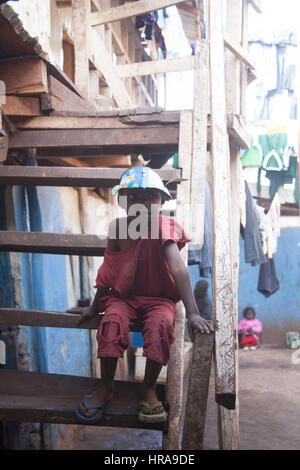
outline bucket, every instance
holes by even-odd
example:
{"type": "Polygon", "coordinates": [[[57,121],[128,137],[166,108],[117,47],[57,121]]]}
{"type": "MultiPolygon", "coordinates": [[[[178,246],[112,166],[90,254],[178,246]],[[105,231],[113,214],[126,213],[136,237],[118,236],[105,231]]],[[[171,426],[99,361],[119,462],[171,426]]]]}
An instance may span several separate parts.
{"type": "Polygon", "coordinates": [[[287,347],[293,349],[297,349],[299,344],[299,333],[297,332],[287,332],[286,335],[286,343],[287,347]]]}

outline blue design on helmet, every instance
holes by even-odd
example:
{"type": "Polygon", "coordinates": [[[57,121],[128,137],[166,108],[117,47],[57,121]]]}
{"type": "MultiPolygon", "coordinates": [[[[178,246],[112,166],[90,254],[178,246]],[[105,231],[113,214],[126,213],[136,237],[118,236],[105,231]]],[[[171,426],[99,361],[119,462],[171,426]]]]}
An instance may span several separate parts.
{"type": "Polygon", "coordinates": [[[115,195],[119,192],[120,189],[131,188],[150,188],[157,189],[163,192],[167,199],[172,199],[171,195],[158,174],[152,169],[148,167],[140,167],[142,166],[132,168],[126,171],[122,176],[119,184],[113,187],[112,194],[115,195]]]}

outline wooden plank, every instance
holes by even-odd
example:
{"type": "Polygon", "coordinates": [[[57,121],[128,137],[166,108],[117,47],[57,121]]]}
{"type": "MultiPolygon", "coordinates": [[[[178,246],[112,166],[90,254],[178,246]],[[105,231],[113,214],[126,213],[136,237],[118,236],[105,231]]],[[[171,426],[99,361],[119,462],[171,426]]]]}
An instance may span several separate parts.
{"type": "Polygon", "coordinates": [[[153,74],[173,72],[186,70],[190,70],[194,68],[194,56],[187,57],[175,58],[171,59],[155,60],[133,63],[121,65],[116,65],[115,68],[119,77],[124,78],[132,77],[149,75],[153,74]]]}
{"type": "Polygon", "coordinates": [[[183,0],[139,0],[139,2],[135,2],[127,3],[123,5],[111,8],[105,11],[95,12],[90,15],[90,25],[95,26],[112,22],[140,15],[148,12],[153,11],[181,3],[183,3],[183,0]]]}
{"type": "MultiPolygon", "coordinates": [[[[7,421],[62,423],[69,424],[78,424],[75,418],[75,411],[84,396],[93,392],[100,386],[102,380],[94,378],[32,372],[6,369],[0,369],[0,420],[7,421]]],[[[138,403],[141,383],[121,381],[116,380],[113,398],[107,406],[102,419],[95,425],[100,426],[115,426],[120,427],[162,430],[167,427],[167,423],[143,424],[138,421],[138,403]]],[[[160,400],[165,401],[165,384],[157,384],[157,393],[160,400]]]]}
{"type": "MultiPolygon", "coordinates": [[[[226,78],[226,110],[229,115],[241,115],[241,64],[239,58],[228,49],[225,53],[226,78]]],[[[226,9],[226,23],[227,33],[236,43],[240,44],[242,33],[242,6],[243,0],[227,0],[226,9]]]]}
{"type": "Polygon", "coordinates": [[[83,95],[87,98],[89,97],[89,54],[87,38],[88,18],[90,7],[90,0],[72,0],[72,21],[74,44],[75,70],[75,79],[74,81],[76,86],[83,95]]]}
{"type": "Polygon", "coordinates": [[[184,424],[182,446],[182,450],[203,450],[203,444],[208,394],[213,350],[214,344],[214,334],[201,334],[198,332],[195,337],[193,348],[193,353],[190,371],[184,424]]]}
{"type": "Polygon", "coordinates": [[[3,107],[3,111],[8,117],[15,116],[29,117],[40,116],[42,113],[40,107],[40,101],[38,97],[23,97],[17,96],[9,95],[6,97],[6,101],[3,107]]]}
{"type": "Polygon", "coordinates": [[[68,116],[64,117],[60,116],[44,116],[28,119],[24,119],[16,124],[18,129],[83,129],[100,129],[123,128],[133,128],[138,125],[143,124],[147,127],[171,124],[179,125],[179,112],[169,112],[165,112],[141,115],[119,116],[84,117],[68,116]]]}
{"type": "MultiPolygon", "coordinates": [[[[83,99],[58,80],[53,76],[49,74],[49,80],[50,92],[47,96],[48,101],[49,99],[48,109],[57,111],[80,112],[95,112],[95,107],[89,102],[83,99]]],[[[44,110],[47,110],[45,106],[44,105],[44,110]]],[[[47,97],[43,97],[44,101],[47,97]]]]}
{"type": "Polygon", "coordinates": [[[245,129],[241,123],[238,117],[234,115],[229,115],[227,119],[227,125],[228,131],[231,136],[235,141],[241,149],[249,149],[251,145],[250,138],[247,133],[245,129]]]}
{"type": "Polygon", "coordinates": [[[133,107],[133,102],[128,94],[124,84],[117,74],[111,59],[108,53],[104,42],[99,34],[94,29],[90,28],[87,31],[87,41],[92,62],[98,70],[102,73],[116,103],[119,108],[126,108],[133,107]]]}
{"type": "MultiPolygon", "coordinates": [[[[86,168],[54,167],[36,166],[32,167],[26,166],[5,165],[0,167],[0,184],[21,185],[54,186],[69,186],[73,187],[77,186],[84,187],[112,187],[119,183],[121,176],[125,168],[86,168]]],[[[156,170],[163,180],[165,182],[172,180],[180,181],[180,171],[175,169],[169,170],[156,170]]]]}
{"type": "Polygon", "coordinates": [[[67,254],[87,256],[103,256],[106,245],[106,239],[98,237],[97,235],[77,234],[45,233],[47,232],[26,232],[0,231],[0,251],[24,252],[39,253],[62,254],[67,254]]]}
{"type": "Polygon", "coordinates": [[[207,130],[209,107],[209,100],[208,96],[209,90],[209,45],[207,40],[197,40],[195,51],[195,67],[194,90],[194,105],[193,128],[193,149],[192,160],[191,183],[191,219],[190,232],[191,242],[195,247],[202,248],[204,241],[204,224],[205,202],[206,169],[207,153],[207,130]]]}
{"type": "MultiPolygon", "coordinates": [[[[26,326],[52,327],[61,328],[88,329],[98,329],[100,323],[103,318],[104,314],[100,314],[93,318],[79,325],[76,324],[79,317],[79,315],[70,313],[62,312],[47,311],[7,308],[0,308],[0,325],[7,326],[19,325],[26,326]]],[[[141,331],[141,324],[137,321],[133,326],[130,331],[136,332],[141,331]]]]}
{"type": "Polygon", "coordinates": [[[214,235],[213,242],[213,283],[215,319],[218,325],[215,334],[215,364],[216,386],[216,402],[229,409],[235,409],[236,391],[236,385],[235,340],[233,320],[233,278],[231,244],[230,209],[230,185],[228,140],[226,124],[226,117],[224,60],[222,10],[222,0],[211,0],[209,4],[210,24],[214,26],[210,30],[210,58],[211,90],[211,123],[212,141],[211,145],[212,167],[212,181],[213,231],[214,235]]]}
{"type": "Polygon", "coordinates": [[[11,135],[10,142],[10,149],[27,148],[59,148],[70,147],[74,148],[78,147],[82,148],[112,146],[122,146],[127,147],[131,145],[138,146],[142,146],[154,144],[160,145],[173,144],[178,144],[179,132],[178,126],[171,126],[147,128],[143,127],[130,129],[72,129],[64,130],[60,129],[56,130],[30,130],[17,132],[11,135]]]}
{"type": "Polygon", "coordinates": [[[48,92],[47,67],[43,60],[32,56],[27,57],[23,57],[15,59],[1,59],[0,66],[0,80],[4,81],[6,85],[6,94],[27,95],[37,95],[48,92]]]}
{"type": "Polygon", "coordinates": [[[225,38],[224,36],[224,41],[225,47],[229,50],[244,64],[251,70],[255,70],[255,65],[249,55],[247,51],[230,37],[229,36],[227,32],[225,38]]]}
{"type": "MultiPolygon", "coordinates": [[[[185,311],[183,302],[177,303],[174,327],[174,334],[175,340],[172,346],[172,354],[168,365],[167,374],[167,400],[170,406],[169,417],[169,424],[168,433],[163,434],[163,449],[168,450],[176,450],[180,448],[180,439],[182,415],[183,382],[184,368],[184,358],[183,354],[184,348],[185,322],[185,311]]],[[[190,193],[190,177],[191,163],[192,141],[192,115],[191,111],[182,111],[180,117],[180,136],[178,152],[179,158],[179,166],[183,167],[182,175],[186,180],[178,187],[177,200],[176,219],[184,228],[189,234],[189,215],[190,193]]],[[[187,264],[187,246],[180,252],[185,262],[187,264]]]]}

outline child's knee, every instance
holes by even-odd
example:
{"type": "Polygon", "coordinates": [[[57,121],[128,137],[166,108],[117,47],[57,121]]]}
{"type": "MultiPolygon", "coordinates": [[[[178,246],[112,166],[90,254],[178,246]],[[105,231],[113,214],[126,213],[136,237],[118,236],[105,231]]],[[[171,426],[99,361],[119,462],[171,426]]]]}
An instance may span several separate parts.
{"type": "Polygon", "coordinates": [[[99,346],[107,348],[109,346],[121,353],[128,347],[128,335],[129,331],[124,324],[122,317],[118,314],[108,314],[102,321],[98,329],[97,335],[97,339],[99,346]]]}

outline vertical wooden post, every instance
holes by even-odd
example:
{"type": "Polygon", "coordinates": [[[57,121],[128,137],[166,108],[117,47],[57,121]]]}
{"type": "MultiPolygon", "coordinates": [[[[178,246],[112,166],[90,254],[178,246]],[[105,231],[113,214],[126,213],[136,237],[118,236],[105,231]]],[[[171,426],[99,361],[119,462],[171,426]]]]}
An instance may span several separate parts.
{"type": "Polygon", "coordinates": [[[90,13],[90,0],[72,0],[72,14],[74,37],[74,46],[75,68],[75,83],[79,91],[87,98],[89,97],[89,57],[87,39],[88,17],[90,13]]]}
{"type": "MultiPolygon", "coordinates": [[[[191,188],[191,230],[190,234],[194,246],[202,248],[204,240],[205,187],[206,183],[207,151],[207,128],[209,104],[209,45],[206,39],[196,41],[195,56],[194,95],[193,130],[193,142],[191,188]]],[[[203,442],[208,390],[211,366],[211,361],[213,342],[213,335],[206,336],[198,335],[193,346],[193,354],[187,400],[185,420],[183,434],[183,450],[193,449],[198,450],[203,449],[203,442]]]]}
{"type": "Polygon", "coordinates": [[[182,446],[182,450],[203,450],[203,444],[206,413],[212,357],[214,341],[214,334],[203,334],[197,333],[195,339],[193,346],[193,353],[189,380],[189,384],[186,407],[182,446]]]}
{"type": "MultiPolygon", "coordinates": [[[[237,57],[227,50],[225,54],[226,72],[226,102],[227,114],[239,115],[241,110],[241,64],[237,57]]],[[[227,0],[226,17],[226,31],[230,39],[234,40],[236,44],[241,44],[242,26],[241,20],[242,16],[241,14],[242,2],[243,0],[227,0]]]]}
{"type": "Polygon", "coordinates": [[[205,202],[206,169],[207,153],[207,126],[209,103],[209,99],[208,95],[209,91],[209,67],[208,63],[209,49],[208,41],[204,39],[196,41],[195,54],[194,93],[193,130],[193,145],[192,162],[191,185],[191,218],[190,235],[194,249],[202,248],[204,240],[204,224],[205,202]]]}
{"type": "MultiPolygon", "coordinates": [[[[175,320],[174,332],[175,340],[172,346],[172,352],[167,371],[167,400],[170,406],[169,415],[169,428],[168,433],[163,435],[163,449],[168,450],[176,450],[180,448],[180,438],[182,414],[183,381],[184,367],[184,355],[185,313],[183,303],[179,302],[177,305],[177,310],[175,320]]],[[[189,225],[190,184],[191,164],[192,142],[192,111],[182,111],[180,115],[180,135],[179,133],[178,163],[182,170],[182,177],[188,179],[180,184],[177,190],[176,219],[184,228],[188,234],[189,225]]],[[[187,263],[187,246],[182,251],[183,258],[187,263]]]]}
{"type": "MultiPolygon", "coordinates": [[[[212,143],[211,149],[212,161],[212,183],[213,227],[214,234],[213,239],[213,282],[215,319],[218,325],[215,332],[215,365],[216,387],[216,402],[228,409],[235,409],[236,390],[235,338],[233,316],[233,280],[231,242],[230,211],[230,178],[226,107],[224,65],[224,50],[222,0],[211,0],[209,4],[210,24],[210,60],[211,112],[212,143]]],[[[220,430],[226,433],[228,429],[220,430]]]]}
{"type": "MultiPolygon", "coordinates": [[[[245,65],[241,64],[241,87],[240,85],[241,93],[241,110],[240,112],[244,120],[246,120],[246,91],[248,83],[248,71],[245,65]]],[[[243,0],[242,11],[242,36],[241,41],[242,39],[242,45],[245,50],[248,50],[248,17],[249,5],[248,0],[243,0]]]]}

